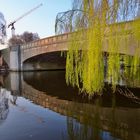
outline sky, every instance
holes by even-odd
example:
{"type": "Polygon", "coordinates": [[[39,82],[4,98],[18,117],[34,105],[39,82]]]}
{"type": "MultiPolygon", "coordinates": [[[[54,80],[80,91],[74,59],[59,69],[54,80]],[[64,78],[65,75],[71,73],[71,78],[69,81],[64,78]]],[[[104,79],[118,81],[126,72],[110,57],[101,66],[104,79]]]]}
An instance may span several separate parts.
{"type": "MultiPolygon", "coordinates": [[[[15,23],[15,33],[17,34],[21,34],[25,31],[33,32],[34,33],[38,33],[41,39],[42,38],[50,36],[55,35],[55,20],[57,13],[65,11],[70,10],[72,5],[72,0],[0,0],[0,12],[2,12],[3,13],[7,23],[7,25],[11,22],[13,21],[41,3],[43,4],[43,5],[28,15],[24,17],[15,23]]],[[[11,29],[7,28],[7,33],[9,39],[11,36],[11,29]]]]}

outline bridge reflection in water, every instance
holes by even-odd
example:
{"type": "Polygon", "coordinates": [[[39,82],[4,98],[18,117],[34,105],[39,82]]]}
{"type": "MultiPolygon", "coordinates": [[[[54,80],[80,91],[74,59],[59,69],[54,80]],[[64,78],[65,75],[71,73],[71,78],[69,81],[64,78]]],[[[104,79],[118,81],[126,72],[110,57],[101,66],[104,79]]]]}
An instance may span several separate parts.
{"type": "MultiPolygon", "coordinates": [[[[51,122],[49,126],[46,123],[41,124],[43,127],[36,131],[32,128],[22,125],[23,132],[16,133],[16,135],[21,135],[24,131],[24,129],[30,130],[30,133],[34,133],[33,130],[37,133],[40,139],[46,139],[50,136],[49,132],[52,131],[53,139],[58,139],[81,140],[114,140],[118,139],[123,140],[136,140],[140,139],[140,102],[138,93],[140,92],[140,88],[132,88],[128,90],[134,91],[134,98],[130,98],[125,95],[117,93],[113,95],[109,86],[106,87],[106,89],[101,97],[94,97],[90,100],[84,95],[78,95],[78,90],[67,86],[65,82],[65,71],[48,71],[46,72],[32,72],[20,74],[21,73],[11,73],[5,76],[1,76],[1,85],[11,91],[11,95],[6,96],[10,101],[9,106],[13,105],[15,102],[15,106],[21,110],[26,114],[27,110],[30,115],[33,110],[36,116],[41,116],[44,120],[39,117],[40,122],[48,122],[54,118],[54,115],[52,115],[52,112],[56,112],[55,116],[55,120],[51,122]],[[55,136],[56,131],[56,127],[61,130],[60,134],[55,136]],[[39,110],[31,106],[36,106],[34,103],[42,107],[39,110]],[[60,126],[56,126],[55,121],[61,121],[60,126]],[[27,103],[27,108],[21,107],[24,99],[24,107],[27,103]],[[43,115],[42,110],[45,110],[47,114],[47,118],[45,114],[43,115]],[[62,116],[64,117],[63,120],[65,121],[62,121],[62,116]],[[48,127],[45,128],[44,124],[48,127]],[[28,100],[31,100],[30,104],[28,100]],[[30,107],[32,109],[29,111],[30,107]],[[49,113],[48,108],[50,111],[49,113]]],[[[20,118],[33,122],[33,118],[32,120],[26,118],[20,114],[20,118]]],[[[125,87],[118,89],[125,92],[125,87]]],[[[9,122],[9,118],[5,117],[5,121],[9,122]]],[[[10,107],[11,113],[14,107],[10,107]]],[[[15,119],[18,115],[15,114],[15,119]]],[[[26,140],[29,138],[26,136],[26,140]]],[[[35,136],[34,139],[38,139],[35,136]]],[[[23,138],[19,137],[21,140],[23,138]]],[[[9,138],[8,140],[13,140],[9,138]]],[[[35,129],[36,127],[34,123],[35,129]]],[[[1,131],[1,124],[0,129],[1,131]]]]}

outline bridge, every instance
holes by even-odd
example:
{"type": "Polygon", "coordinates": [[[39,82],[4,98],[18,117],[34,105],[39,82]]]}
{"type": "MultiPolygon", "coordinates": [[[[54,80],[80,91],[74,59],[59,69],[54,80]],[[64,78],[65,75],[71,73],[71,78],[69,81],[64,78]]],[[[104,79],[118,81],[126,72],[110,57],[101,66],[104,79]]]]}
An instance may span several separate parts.
{"type": "MultiPolygon", "coordinates": [[[[69,46],[70,39],[71,37],[74,33],[67,33],[65,34],[57,35],[45,38],[29,43],[19,46],[15,46],[2,50],[2,53],[5,60],[9,66],[10,70],[17,71],[28,70],[28,68],[26,69],[24,68],[24,64],[30,59],[40,55],[47,54],[54,52],[54,53],[56,52],[67,51],[69,46]]],[[[120,39],[119,44],[120,48],[117,53],[129,55],[135,55],[136,52],[139,47],[139,41],[135,39],[132,26],[134,21],[130,21],[130,22],[116,24],[115,27],[120,26],[120,32],[119,30],[120,39]],[[128,40],[128,47],[126,51],[126,48],[123,46],[125,46],[126,40],[128,40]],[[121,33],[121,29],[127,31],[123,34],[121,33]]],[[[109,40],[108,35],[109,37],[108,33],[105,34],[105,38],[103,41],[103,52],[108,52],[108,42],[109,40]]],[[[108,26],[106,30],[108,30],[109,27],[108,26]]],[[[140,57],[140,52],[139,55],[140,57]]]]}

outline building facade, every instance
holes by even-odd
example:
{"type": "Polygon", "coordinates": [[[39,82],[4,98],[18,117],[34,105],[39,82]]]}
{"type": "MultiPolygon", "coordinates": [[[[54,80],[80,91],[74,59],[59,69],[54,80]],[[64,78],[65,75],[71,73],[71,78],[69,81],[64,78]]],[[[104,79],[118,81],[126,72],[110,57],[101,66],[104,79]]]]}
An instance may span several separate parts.
{"type": "Polygon", "coordinates": [[[3,14],[0,12],[0,45],[7,43],[6,42],[7,37],[6,30],[6,21],[3,14]]]}

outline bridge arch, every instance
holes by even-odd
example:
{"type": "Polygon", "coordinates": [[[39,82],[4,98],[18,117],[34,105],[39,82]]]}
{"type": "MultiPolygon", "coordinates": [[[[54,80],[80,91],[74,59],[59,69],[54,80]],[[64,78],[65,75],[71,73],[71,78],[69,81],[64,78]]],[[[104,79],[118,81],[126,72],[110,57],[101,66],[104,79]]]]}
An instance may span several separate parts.
{"type": "Polygon", "coordinates": [[[26,45],[21,46],[21,63],[23,63],[28,59],[39,55],[48,53],[55,52],[67,51],[68,49],[68,38],[69,34],[64,34],[62,35],[55,36],[47,38],[46,38],[32,42],[26,45]]]}
{"type": "Polygon", "coordinates": [[[61,51],[56,51],[52,52],[48,52],[37,55],[29,58],[24,61],[23,62],[22,66],[22,70],[56,70],[65,69],[66,61],[66,57],[61,55],[61,51]]]}

